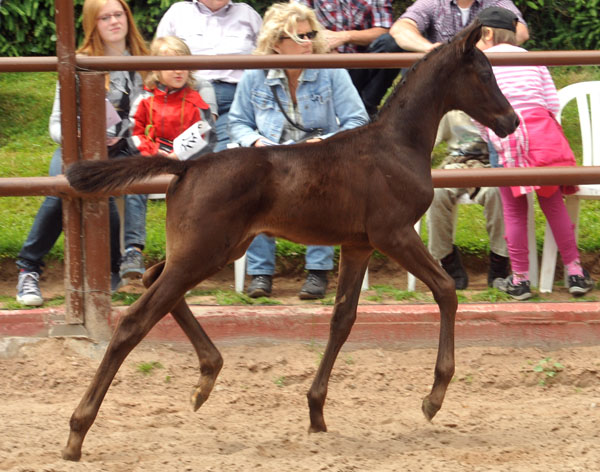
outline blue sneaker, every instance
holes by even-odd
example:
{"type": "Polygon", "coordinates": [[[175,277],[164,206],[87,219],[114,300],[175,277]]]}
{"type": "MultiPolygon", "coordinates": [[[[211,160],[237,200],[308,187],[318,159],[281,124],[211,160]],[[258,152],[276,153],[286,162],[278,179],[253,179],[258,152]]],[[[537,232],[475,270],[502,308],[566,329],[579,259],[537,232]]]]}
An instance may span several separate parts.
{"type": "Polygon", "coordinates": [[[143,255],[141,251],[133,247],[126,250],[120,265],[120,273],[119,271],[120,278],[128,278],[137,279],[141,278],[145,271],[143,255]]]}
{"type": "Polygon", "coordinates": [[[39,281],[40,273],[21,270],[18,277],[17,294],[16,298],[17,302],[27,306],[41,306],[43,303],[43,299],[39,285],[39,281]]]}

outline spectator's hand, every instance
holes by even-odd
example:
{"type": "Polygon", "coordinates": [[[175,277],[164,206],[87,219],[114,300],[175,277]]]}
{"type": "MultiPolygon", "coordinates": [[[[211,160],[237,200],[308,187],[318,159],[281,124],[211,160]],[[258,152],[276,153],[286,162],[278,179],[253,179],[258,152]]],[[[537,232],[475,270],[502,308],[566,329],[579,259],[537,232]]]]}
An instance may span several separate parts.
{"type": "Polygon", "coordinates": [[[173,159],[178,160],[178,156],[174,153],[176,152],[172,152],[165,155],[167,156],[165,157],[173,159]]]}
{"type": "Polygon", "coordinates": [[[322,138],[316,137],[312,138],[311,138],[305,141],[305,142],[309,143],[313,143],[317,142],[322,141],[322,138]]]}
{"type": "Polygon", "coordinates": [[[343,45],[350,42],[350,33],[346,31],[335,31],[325,30],[323,33],[326,39],[331,50],[334,50],[343,45]]]}
{"type": "Polygon", "coordinates": [[[429,52],[439,46],[443,44],[444,43],[438,42],[434,43],[431,43],[431,44],[424,52],[428,53],[429,52]]]}
{"type": "Polygon", "coordinates": [[[255,147],[260,147],[276,145],[277,143],[271,141],[266,138],[260,138],[254,142],[253,145],[255,147]]]}
{"type": "Polygon", "coordinates": [[[255,147],[263,147],[268,145],[261,139],[259,139],[255,141],[253,145],[255,147]]]}

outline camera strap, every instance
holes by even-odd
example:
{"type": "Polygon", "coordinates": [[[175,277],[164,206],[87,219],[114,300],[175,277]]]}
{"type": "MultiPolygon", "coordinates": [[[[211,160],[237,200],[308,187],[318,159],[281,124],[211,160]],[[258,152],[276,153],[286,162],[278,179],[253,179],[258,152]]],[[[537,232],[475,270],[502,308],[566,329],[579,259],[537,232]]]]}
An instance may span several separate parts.
{"type": "MultiPolygon", "coordinates": [[[[287,121],[294,127],[308,134],[308,136],[303,137],[303,141],[322,134],[323,130],[320,128],[314,128],[308,129],[294,122],[288,115],[285,111],[278,96],[277,90],[275,85],[269,85],[272,92],[276,102],[280,110],[284,116],[287,121]]],[[[266,80],[267,72],[265,69],[264,73],[266,80]]]]}

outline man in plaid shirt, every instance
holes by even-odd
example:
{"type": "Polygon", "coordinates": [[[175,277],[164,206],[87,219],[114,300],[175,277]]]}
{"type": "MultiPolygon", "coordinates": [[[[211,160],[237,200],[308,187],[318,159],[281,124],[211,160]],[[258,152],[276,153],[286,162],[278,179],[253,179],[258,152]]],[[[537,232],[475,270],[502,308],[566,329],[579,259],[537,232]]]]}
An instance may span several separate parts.
{"type": "MultiPolygon", "coordinates": [[[[381,35],[369,45],[366,52],[373,53],[418,52],[427,52],[444,42],[446,42],[475,19],[480,11],[491,6],[498,6],[514,12],[518,18],[518,22],[516,30],[517,40],[520,45],[529,38],[528,28],[520,12],[511,0],[416,0],[393,24],[388,33],[381,35]]],[[[400,70],[394,69],[372,69],[367,71],[362,79],[365,83],[374,82],[383,89],[382,96],[392,84],[400,70]]]]}
{"type": "MultiPolygon", "coordinates": [[[[393,22],[392,0],[298,0],[314,10],[319,21],[326,29],[326,36],[331,49],[343,53],[361,53],[366,52],[369,45],[383,34],[387,33],[393,22]]],[[[388,88],[381,85],[375,80],[369,80],[368,71],[350,69],[349,73],[370,115],[376,113],[378,104],[388,88]]]]}
{"type": "Polygon", "coordinates": [[[521,13],[511,0],[416,0],[394,24],[389,32],[395,41],[398,47],[405,51],[422,52],[427,52],[439,45],[450,40],[457,33],[473,21],[481,10],[490,7],[501,7],[514,12],[518,19],[516,30],[517,41],[520,45],[529,38],[528,30],[521,13]]]}
{"type": "Polygon", "coordinates": [[[315,11],[318,20],[327,30],[327,38],[331,48],[341,53],[350,53],[365,52],[369,44],[383,34],[387,33],[393,22],[392,4],[390,0],[301,0],[301,2],[315,11]]]}

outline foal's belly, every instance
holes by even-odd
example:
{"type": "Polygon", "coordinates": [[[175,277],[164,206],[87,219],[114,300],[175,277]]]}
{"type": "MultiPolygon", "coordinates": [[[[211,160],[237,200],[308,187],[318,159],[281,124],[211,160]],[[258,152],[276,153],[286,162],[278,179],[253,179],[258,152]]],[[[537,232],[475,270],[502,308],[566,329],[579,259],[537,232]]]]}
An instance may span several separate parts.
{"type": "Polygon", "coordinates": [[[366,223],[360,211],[345,211],[340,208],[332,208],[328,205],[321,205],[314,208],[298,208],[273,212],[261,221],[257,221],[255,231],[262,232],[303,244],[324,245],[335,245],[350,242],[367,241],[366,228],[366,223]]]}

